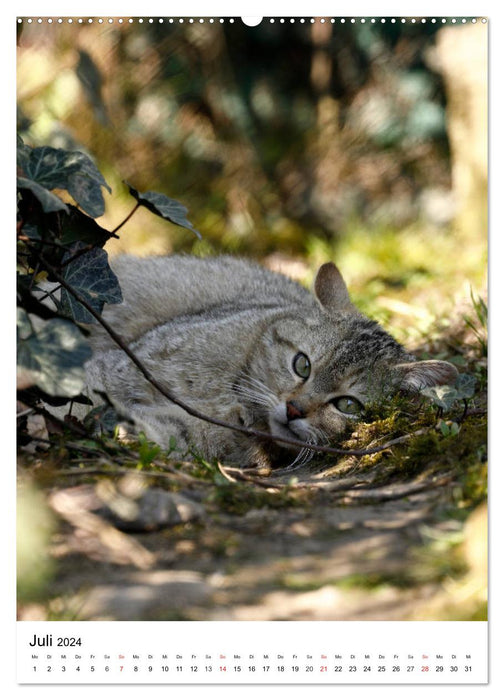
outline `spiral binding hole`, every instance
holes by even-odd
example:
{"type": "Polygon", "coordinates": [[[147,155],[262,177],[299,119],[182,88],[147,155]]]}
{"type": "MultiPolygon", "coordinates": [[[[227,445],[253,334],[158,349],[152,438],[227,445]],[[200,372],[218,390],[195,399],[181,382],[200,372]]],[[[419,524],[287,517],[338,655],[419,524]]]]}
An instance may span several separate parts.
{"type": "MultiPolygon", "coordinates": [[[[446,18],[437,17],[427,18],[397,18],[393,17],[387,18],[363,18],[347,17],[335,18],[273,17],[267,19],[256,17],[240,17],[241,21],[246,25],[252,27],[260,25],[262,21],[267,21],[271,24],[279,23],[283,24],[288,23],[293,24],[297,22],[301,24],[308,22],[312,24],[319,22],[323,24],[329,22],[333,24],[337,23],[364,24],[368,22],[375,25],[378,21],[382,24],[389,22],[393,24],[399,23],[404,24],[459,24],[463,25],[481,23],[485,24],[489,21],[487,17],[477,18],[458,17],[446,18]]],[[[45,23],[58,25],[67,24],[91,25],[97,23],[101,25],[105,23],[122,25],[126,23],[132,25],[136,23],[141,24],[147,23],[152,25],[156,23],[162,24],[166,21],[170,24],[223,24],[227,23],[234,24],[236,19],[232,17],[226,18],[185,18],[181,17],[173,18],[118,18],[63,18],[19,17],[15,19],[18,24],[24,23],[40,25],[45,23]]]]}

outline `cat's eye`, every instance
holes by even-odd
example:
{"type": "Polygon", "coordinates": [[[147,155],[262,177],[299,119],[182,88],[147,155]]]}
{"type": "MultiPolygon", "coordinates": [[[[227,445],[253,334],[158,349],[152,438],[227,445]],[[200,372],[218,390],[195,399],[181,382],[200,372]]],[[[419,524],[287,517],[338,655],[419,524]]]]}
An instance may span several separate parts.
{"type": "Polygon", "coordinates": [[[306,380],[309,376],[311,371],[311,364],[309,359],[304,353],[300,352],[295,355],[293,362],[293,369],[296,374],[300,377],[306,380]]]}
{"type": "Polygon", "coordinates": [[[341,412],[347,415],[356,416],[362,413],[364,409],[363,405],[356,399],[352,397],[348,396],[342,396],[332,400],[331,403],[341,412]]]}

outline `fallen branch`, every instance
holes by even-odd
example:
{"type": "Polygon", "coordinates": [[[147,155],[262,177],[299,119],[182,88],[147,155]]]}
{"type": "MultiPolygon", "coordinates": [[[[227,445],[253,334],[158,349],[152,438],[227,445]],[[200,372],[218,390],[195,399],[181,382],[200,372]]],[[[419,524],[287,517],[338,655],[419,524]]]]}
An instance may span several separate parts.
{"type": "Polygon", "coordinates": [[[391,486],[378,487],[373,489],[360,489],[350,490],[345,493],[341,500],[347,504],[357,501],[369,500],[378,503],[393,500],[397,500],[414,494],[444,486],[450,483],[455,476],[455,471],[427,481],[402,484],[395,484],[391,486]]]}
{"type": "Polygon", "coordinates": [[[190,484],[196,484],[202,486],[211,486],[212,482],[196,478],[177,470],[167,472],[164,465],[158,465],[165,470],[162,472],[157,472],[142,470],[134,471],[130,468],[114,467],[109,468],[91,467],[58,470],[58,476],[88,476],[92,475],[113,476],[125,476],[134,473],[149,479],[158,479],[172,481],[184,481],[190,484]]]}
{"type": "Polygon", "coordinates": [[[238,479],[236,479],[230,475],[226,469],[218,462],[217,463],[217,467],[221,475],[228,481],[232,483],[236,483],[238,479]]]}
{"type": "Polygon", "coordinates": [[[227,467],[225,476],[229,478],[230,472],[237,477],[234,481],[243,481],[255,484],[264,487],[279,490],[287,488],[294,490],[318,490],[323,489],[330,492],[341,491],[346,491],[350,488],[355,488],[361,486],[365,488],[367,484],[372,484],[375,478],[373,477],[366,479],[361,476],[353,478],[344,478],[336,480],[309,480],[299,481],[294,475],[291,480],[282,481],[275,478],[262,477],[237,468],[227,467]]]}

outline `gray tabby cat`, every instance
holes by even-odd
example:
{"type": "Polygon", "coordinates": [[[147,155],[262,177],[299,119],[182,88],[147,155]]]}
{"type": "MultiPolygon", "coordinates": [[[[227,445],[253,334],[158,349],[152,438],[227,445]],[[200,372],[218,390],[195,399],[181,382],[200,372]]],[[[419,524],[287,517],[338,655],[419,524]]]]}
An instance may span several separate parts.
{"type": "Polygon", "coordinates": [[[358,418],[365,404],[395,390],[418,390],[429,385],[454,383],[458,372],[451,364],[441,361],[417,361],[375,322],[360,314],[350,301],[344,281],[334,263],[325,263],[317,273],[313,294],[294,281],[252,263],[230,257],[204,259],[182,256],[143,258],[121,256],[110,261],[122,287],[124,302],[108,306],[103,315],[157,380],[174,395],[206,415],[267,432],[280,438],[275,442],[258,439],[194,418],[165,398],[145,380],[139,370],[101,328],[94,327],[92,339],[95,354],[87,366],[88,388],[105,394],[120,413],[130,418],[150,439],[167,448],[173,435],[179,449],[192,448],[207,458],[242,465],[300,464],[312,457],[312,451],[286,445],[279,440],[283,437],[300,439],[311,444],[332,444],[343,432],[348,421],[358,418]]]}

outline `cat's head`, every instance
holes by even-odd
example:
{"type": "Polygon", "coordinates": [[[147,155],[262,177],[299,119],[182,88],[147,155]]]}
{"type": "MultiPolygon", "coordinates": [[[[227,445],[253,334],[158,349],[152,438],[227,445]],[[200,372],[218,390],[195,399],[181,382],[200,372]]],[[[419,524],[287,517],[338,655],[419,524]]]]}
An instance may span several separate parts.
{"type": "MultiPolygon", "coordinates": [[[[286,314],[268,327],[252,356],[237,388],[258,425],[267,426],[271,433],[280,437],[295,438],[314,444],[332,443],[342,434],[349,420],[358,419],[367,404],[397,391],[417,392],[424,387],[455,383],[458,371],[450,363],[436,360],[418,361],[375,322],[359,313],[350,300],[346,286],[339,271],[332,262],[320,267],[315,281],[313,305],[286,314]]],[[[298,457],[303,460],[310,453],[303,451],[298,457]]]]}

